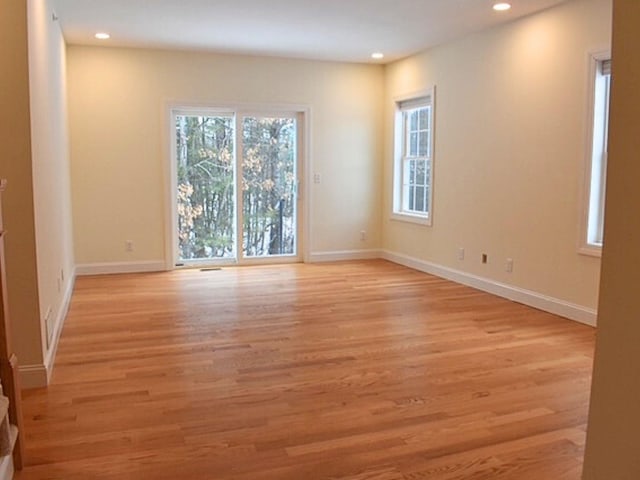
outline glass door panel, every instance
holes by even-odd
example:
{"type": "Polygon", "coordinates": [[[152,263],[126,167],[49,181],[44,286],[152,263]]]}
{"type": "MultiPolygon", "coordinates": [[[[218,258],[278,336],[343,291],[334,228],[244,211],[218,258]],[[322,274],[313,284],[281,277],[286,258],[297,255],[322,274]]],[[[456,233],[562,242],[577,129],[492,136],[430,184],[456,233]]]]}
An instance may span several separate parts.
{"type": "Polygon", "coordinates": [[[236,211],[236,181],[234,140],[235,132],[235,115],[219,115],[175,114],[176,139],[178,257],[178,263],[199,263],[226,259],[235,260],[237,256],[236,211]]]}
{"type": "Polygon", "coordinates": [[[282,256],[295,256],[297,251],[297,123],[294,117],[257,117],[247,116],[242,118],[242,200],[243,256],[247,258],[282,256]]]}

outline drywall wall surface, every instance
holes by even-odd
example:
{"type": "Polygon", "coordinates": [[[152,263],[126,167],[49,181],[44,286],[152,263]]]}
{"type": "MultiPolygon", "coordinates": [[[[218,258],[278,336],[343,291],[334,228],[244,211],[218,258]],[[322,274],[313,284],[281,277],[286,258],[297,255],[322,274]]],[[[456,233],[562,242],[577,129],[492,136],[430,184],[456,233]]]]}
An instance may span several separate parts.
{"type": "Polygon", "coordinates": [[[613,88],[612,95],[605,228],[605,245],[603,254],[598,325],[594,370],[583,479],[588,480],[632,480],[640,478],[640,458],[637,451],[640,432],[640,327],[640,304],[638,300],[640,281],[640,217],[637,213],[640,209],[640,190],[637,183],[640,178],[640,163],[637,156],[640,151],[640,58],[637,47],[640,42],[640,3],[635,0],[615,0],[613,28],[613,88]]]}
{"type": "Polygon", "coordinates": [[[39,305],[41,317],[42,344],[47,351],[52,344],[56,333],[62,323],[72,283],[74,270],[71,219],[69,155],[68,151],[65,43],[58,23],[53,16],[53,8],[50,0],[30,0],[28,4],[29,32],[30,90],[33,185],[38,272],[39,305]]]}
{"type": "Polygon", "coordinates": [[[383,249],[536,293],[594,310],[597,304],[600,260],[577,253],[578,247],[585,157],[587,144],[589,52],[610,48],[610,0],[576,0],[508,24],[443,45],[389,65],[386,70],[383,231],[383,249]],[[434,86],[436,90],[433,225],[429,227],[391,220],[394,99],[434,86]],[[514,259],[513,273],[505,272],[506,258],[514,259]],[[458,260],[458,248],[465,248],[465,260],[458,260]],[[488,254],[488,264],[481,264],[482,253],[488,254]]]}
{"type": "Polygon", "coordinates": [[[71,145],[73,221],[77,264],[154,261],[165,259],[165,206],[170,200],[165,193],[165,172],[169,149],[168,104],[245,105],[293,105],[310,107],[311,168],[307,175],[321,173],[321,184],[311,184],[311,202],[309,251],[320,252],[378,248],[380,243],[381,176],[383,68],[375,65],[363,65],[169,51],[70,46],[68,50],[69,106],[71,145]],[[360,242],[360,230],[368,231],[367,242],[360,242]],[[133,252],[125,251],[126,240],[133,241],[133,252]]]}

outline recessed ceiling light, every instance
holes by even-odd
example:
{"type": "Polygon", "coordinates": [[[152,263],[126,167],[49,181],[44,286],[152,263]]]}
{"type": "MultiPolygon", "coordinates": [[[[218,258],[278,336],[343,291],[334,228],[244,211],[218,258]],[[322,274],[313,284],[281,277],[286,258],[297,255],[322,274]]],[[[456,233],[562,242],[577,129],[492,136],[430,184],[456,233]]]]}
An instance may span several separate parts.
{"type": "Polygon", "coordinates": [[[493,9],[496,11],[506,11],[510,9],[511,9],[511,4],[502,2],[500,3],[496,3],[493,5],[493,9]]]}
{"type": "Polygon", "coordinates": [[[372,53],[371,58],[374,59],[382,59],[384,58],[384,54],[380,52],[374,52],[376,53],[372,53]]]}
{"type": "Polygon", "coordinates": [[[102,40],[105,40],[110,38],[110,34],[102,32],[100,32],[95,34],[95,38],[102,40]]]}

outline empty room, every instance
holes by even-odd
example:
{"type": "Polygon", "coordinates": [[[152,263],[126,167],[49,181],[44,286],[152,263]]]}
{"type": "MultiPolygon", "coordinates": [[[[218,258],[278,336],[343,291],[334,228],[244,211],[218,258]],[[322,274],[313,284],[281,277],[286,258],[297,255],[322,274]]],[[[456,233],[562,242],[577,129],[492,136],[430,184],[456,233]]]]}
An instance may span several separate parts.
{"type": "Polygon", "coordinates": [[[424,0],[376,1],[58,0],[3,0],[0,28],[2,123],[0,255],[2,318],[0,325],[0,480],[218,479],[223,480],[461,480],[466,479],[623,480],[640,478],[636,447],[640,430],[639,277],[640,198],[638,56],[640,5],[636,0],[424,0]]]}

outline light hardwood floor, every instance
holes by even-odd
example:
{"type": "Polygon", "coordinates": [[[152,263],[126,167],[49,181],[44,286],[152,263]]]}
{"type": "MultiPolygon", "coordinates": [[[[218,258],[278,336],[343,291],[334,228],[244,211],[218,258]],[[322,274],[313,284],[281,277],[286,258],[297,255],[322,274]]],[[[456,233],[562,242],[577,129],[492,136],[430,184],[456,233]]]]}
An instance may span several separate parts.
{"type": "Polygon", "coordinates": [[[293,480],[450,480],[459,479],[576,480],[580,479],[595,332],[592,328],[381,260],[320,265],[297,265],[79,278],[59,348],[52,386],[23,393],[28,466],[17,478],[24,480],[156,479],[293,480]]]}

